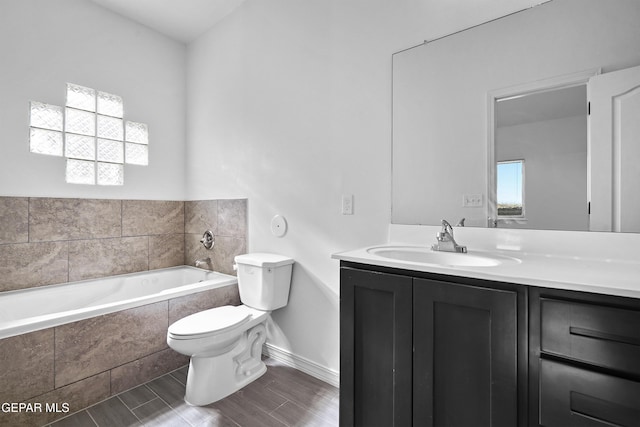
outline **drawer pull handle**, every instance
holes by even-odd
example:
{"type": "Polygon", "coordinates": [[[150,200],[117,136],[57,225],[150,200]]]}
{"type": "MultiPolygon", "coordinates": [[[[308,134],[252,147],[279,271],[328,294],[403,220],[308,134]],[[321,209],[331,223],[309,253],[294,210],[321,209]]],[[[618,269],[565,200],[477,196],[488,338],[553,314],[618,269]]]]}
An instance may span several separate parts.
{"type": "Polygon", "coordinates": [[[581,336],[622,343],[636,346],[640,346],[640,338],[638,338],[613,334],[582,328],[576,327],[570,327],[569,330],[570,334],[573,335],[581,336]]]}

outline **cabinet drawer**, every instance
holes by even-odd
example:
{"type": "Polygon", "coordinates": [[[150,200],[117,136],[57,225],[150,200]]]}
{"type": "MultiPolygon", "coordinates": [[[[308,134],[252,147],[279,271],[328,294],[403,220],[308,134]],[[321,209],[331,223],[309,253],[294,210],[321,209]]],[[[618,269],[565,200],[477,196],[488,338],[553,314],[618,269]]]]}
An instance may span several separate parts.
{"type": "Polygon", "coordinates": [[[629,310],[616,308],[550,299],[541,299],[541,351],[567,357],[600,366],[640,376],[640,311],[629,310]]]}
{"type": "Polygon", "coordinates": [[[613,425],[628,426],[640,426],[640,383],[547,360],[540,359],[540,397],[539,424],[550,427],[557,426],[567,427],[574,426],[586,427],[591,426],[609,426],[613,425]]]}

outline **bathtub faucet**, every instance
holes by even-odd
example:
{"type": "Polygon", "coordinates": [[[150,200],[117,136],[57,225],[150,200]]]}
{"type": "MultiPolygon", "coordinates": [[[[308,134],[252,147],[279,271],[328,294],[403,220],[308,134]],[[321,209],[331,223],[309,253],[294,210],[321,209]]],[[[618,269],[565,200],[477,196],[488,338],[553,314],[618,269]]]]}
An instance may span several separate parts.
{"type": "Polygon", "coordinates": [[[212,262],[210,257],[205,257],[207,258],[203,258],[195,260],[194,264],[196,265],[194,266],[199,268],[201,265],[206,264],[210,267],[212,268],[213,267],[212,262]]]}

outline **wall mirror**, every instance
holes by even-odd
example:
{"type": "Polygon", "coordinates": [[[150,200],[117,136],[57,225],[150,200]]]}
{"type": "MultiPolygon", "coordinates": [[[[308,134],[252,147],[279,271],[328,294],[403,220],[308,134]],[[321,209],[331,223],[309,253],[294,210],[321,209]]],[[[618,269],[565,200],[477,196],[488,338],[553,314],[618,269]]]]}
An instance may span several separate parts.
{"type": "Polygon", "coordinates": [[[393,57],[393,106],[392,223],[438,225],[443,217],[454,223],[465,217],[465,226],[568,230],[621,231],[640,232],[640,150],[640,77],[640,3],[635,0],[553,0],[535,7],[395,53],[393,57]]]}

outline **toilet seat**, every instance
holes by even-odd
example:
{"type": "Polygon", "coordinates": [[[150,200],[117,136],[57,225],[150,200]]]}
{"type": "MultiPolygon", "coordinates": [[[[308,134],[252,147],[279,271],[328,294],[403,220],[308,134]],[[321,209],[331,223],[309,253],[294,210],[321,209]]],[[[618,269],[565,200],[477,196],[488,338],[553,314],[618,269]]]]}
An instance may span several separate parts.
{"type": "Polygon", "coordinates": [[[250,311],[244,310],[244,306],[223,306],[210,309],[193,314],[179,320],[168,327],[168,335],[173,339],[181,340],[202,338],[227,332],[240,327],[251,319],[252,315],[250,311]]]}

